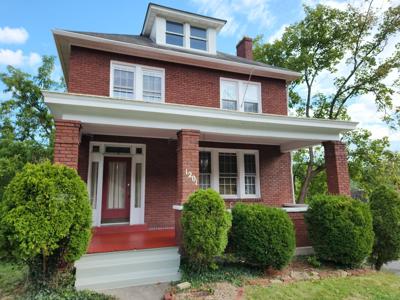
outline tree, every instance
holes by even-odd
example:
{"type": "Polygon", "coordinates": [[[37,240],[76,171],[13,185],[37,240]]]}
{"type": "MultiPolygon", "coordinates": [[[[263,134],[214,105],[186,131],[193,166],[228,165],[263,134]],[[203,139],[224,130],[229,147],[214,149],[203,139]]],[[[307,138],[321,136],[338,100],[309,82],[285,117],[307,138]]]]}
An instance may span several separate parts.
{"type": "MultiPolygon", "coordinates": [[[[393,109],[392,96],[398,87],[398,82],[390,85],[384,83],[390,73],[400,67],[400,45],[384,59],[381,55],[386,48],[390,38],[400,32],[400,6],[390,8],[382,13],[374,10],[370,1],[364,11],[349,5],[346,10],[340,10],[321,5],[317,5],[314,9],[305,5],[305,16],[303,20],[286,28],[282,38],[271,43],[263,44],[261,36],[255,40],[254,55],[255,59],[276,66],[284,67],[301,72],[303,76],[296,81],[292,82],[289,88],[290,101],[289,106],[299,116],[330,119],[347,119],[346,108],[350,100],[357,101],[359,96],[368,94],[373,96],[378,110],[384,113],[384,120],[395,126],[399,115],[388,113],[393,109]],[[318,89],[316,84],[322,74],[331,74],[333,83],[331,91],[327,92],[318,89]],[[305,93],[300,92],[300,88],[305,88],[305,93]]],[[[315,150],[310,146],[305,157],[307,162],[306,173],[303,179],[298,198],[299,203],[304,202],[312,180],[324,169],[324,165],[315,159],[315,150]]]]}
{"type": "Polygon", "coordinates": [[[63,81],[58,82],[54,81],[51,77],[54,67],[54,57],[44,56],[42,64],[38,69],[37,75],[33,75],[25,73],[18,69],[11,66],[7,66],[7,72],[0,74],[0,79],[5,86],[5,92],[11,93],[11,98],[0,103],[0,201],[5,187],[15,175],[28,162],[36,163],[47,159],[51,159],[52,151],[53,119],[44,102],[41,90],[53,90],[63,88],[63,81]]]}

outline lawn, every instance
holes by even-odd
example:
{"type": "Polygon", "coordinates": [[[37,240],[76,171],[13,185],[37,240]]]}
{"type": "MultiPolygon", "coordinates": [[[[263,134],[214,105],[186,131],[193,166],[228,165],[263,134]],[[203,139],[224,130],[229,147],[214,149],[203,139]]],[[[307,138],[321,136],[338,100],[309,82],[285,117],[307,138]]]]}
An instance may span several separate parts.
{"type": "Polygon", "coordinates": [[[26,276],[26,268],[20,265],[10,263],[2,261],[0,261],[0,299],[5,297],[11,295],[19,294],[23,289],[26,276]]]}
{"type": "Polygon", "coordinates": [[[400,277],[393,274],[383,272],[379,272],[365,276],[357,276],[342,278],[329,278],[321,280],[299,282],[286,285],[273,285],[269,287],[249,286],[245,288],[246,299],[272,299],[276,300],[283,299],[288,300],[292,299],[299,300],[305,299],[309,300],[318,299],[330,300],[345,299],[359,300],[364,299],[400,299],[400,277]]]}

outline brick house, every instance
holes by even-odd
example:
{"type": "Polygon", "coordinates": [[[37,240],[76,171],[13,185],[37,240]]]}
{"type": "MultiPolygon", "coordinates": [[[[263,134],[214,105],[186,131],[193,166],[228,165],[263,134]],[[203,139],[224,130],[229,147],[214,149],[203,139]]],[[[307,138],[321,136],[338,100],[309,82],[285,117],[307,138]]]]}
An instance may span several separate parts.
{"type": "Polygon", "coordinates": [[[295,224],[298,252],[307,251],[309,245],[303,220],[305,208],[294,205],[291,151],[304,147],[323,144],[327,169],[328,188],[331,193],[350,194],[349,179],[345,147],[340,141],[340,133],[354,129],[357,124],[352,122],[300,118],[288,116],[287,83],[300,77],[299,73],[253,61],[252,55],[252,40],[245,36],[236,46],[237,56],[217,52],[217,35],[227,21],[149,3],[141,35],[110,34],[57,30],[53,32],[68,89],[66,93],[44,92],[46,102],[56,120],[54,161],[75,168],[87,185],[93,209],[94,235],[87,255],[77,263],[77,287],[100,289],[178,279],[179,255],[178,251],[180,211],[189,194],[199,188],[213,188],[221,194],[229,207],[240,201],[280,207],[288,212],[295,224]]]}

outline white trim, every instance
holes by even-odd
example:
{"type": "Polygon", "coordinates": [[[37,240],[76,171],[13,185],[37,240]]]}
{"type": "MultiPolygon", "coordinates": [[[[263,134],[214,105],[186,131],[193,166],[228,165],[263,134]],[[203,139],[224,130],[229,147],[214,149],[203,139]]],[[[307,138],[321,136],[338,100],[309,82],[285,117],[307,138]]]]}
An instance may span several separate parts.
{"type": "Polygon", "coordinates": [[[305,246],[303,247],[296,247],[295,252],[295,256],[300,256],[311,255],[315,253],[315,252],[312,246],[305,246]]]}
{"type": "Polygon", "coordinates": [[[173,205],[173,209],[176,210],[180,211],[183,210],[183,205],[173,205]]]}
{"type": "Polygon", "coordinates": [[[68,66],[67,59],[69,59],[71,44],[79,46],[111,52],[136,56],[165,61],[171,61],[184,64],[219,70],[223,70],[247,75],[251,73],[256,76],[275,78],[291,81],[298,79],[302,73],[273,67],[225,60],[220,58],[209,56],[204,56],[193,53],[182,52],[171,49],[158,48],[107,39],[63,30],[56,29],[52,31],[56,42],[58,52],[61,59],[65,78],[68,78],[68,66]]]}
{"type": "Polygon", "coordinates": [[[88,168],[87,189],[90,194],[91,168],[92,162],[99,162],[98,175],[97,198],[96,209],[93,209],[93,226],[100,226],[111,225],[109,224],[101,224],[102,201],[103,191],[104,157],[128,157],[132,158],[131,163],[131,181],[130,185],[131,189],[130,196],[131,196],[130,203],[130,218],[128,223],[131,225],[136,224],[144,224],[145,200],[145,186],[146,178],[145,174],[146,164],[146,144],[126,143],[105,142],[97,141],[91,141],[89,144],[89,157],[88,168]],[[142,163],[142,169],[141,206],[136,212],[134,207],[135,187],[135,171],[136,163],[142,163]],[[106,146],[126,146],[131,148],[130,154],[105,153],[105,150],[106,146]],[[96,153],[92,152],[92,147],[95,145],[100,147],[100,151],[96,153]],[[136,148],[142,148],[142,154],[136,154],[136,148]]]}
{"type": "Polygon", "coordinates": [[[261,197],[260,186],[260,178],[259,155],[259,151],[251,149],[243,149],[221,148],[200,147],[199,150],[201,152],[211,152],[211,188],[219,192],[219,172],[218,167],[219,163],[219,153],[235,153],[237,156],[238,177],[237,178],[237,195],[225,195],[221,194],[221,198],[234,200],[237,199],[258,199],[261,197]],[[245,194],[244,173],[244,154],[255,154],[256,172],[256,194],[245,194]]]}
{"type": "MultiPolygon", "coordinates": [[[[245,92],[247,91],[248,85],[254,85],[258,87],[258,103],[257,101],[258,107],[258,111],[255,113],[261,113],[263,112],[262,107],[262,85],[260,82],[252,81],[240,80],[229,78],[224,77],[220,77],[220,108],[223,109],[222,99],[222,85],[224,81],[228,82],[232,82],[236,84],[237,84],[237,110],[235,111],[245,112],[244,109],[244,102],[245,92]]],[[[232,110],[227,110],[230,111],[232,110]]]]}
{"type": "Polygon", "coordinates": [[[308,211],[308,206],[301,206],[297,207],[281,207],[284,211],[293,213],[296,212],[304,212],[308,211]]]}
{"type": "Polygon", "coordinates": [[[161,76],[161,101],[156,103],[165,103],[165,69],[151,66],[136,64],[129,63],[121,61],[111,60],[110,63],[110,78],[109,93],[110,97],[113,97],[117,99],[132,100],[140,101],[153,102],[144,100],[143,93],[143,77],[145,72],[152,71],[159,73],[161,76]],[[116,69],[120,69],[132,72],[134,73],[134,83],[133,87],[134,91],[133,95],[133,99],[121,98],[117,98],[113,96],[114,70],[116,69]]]}

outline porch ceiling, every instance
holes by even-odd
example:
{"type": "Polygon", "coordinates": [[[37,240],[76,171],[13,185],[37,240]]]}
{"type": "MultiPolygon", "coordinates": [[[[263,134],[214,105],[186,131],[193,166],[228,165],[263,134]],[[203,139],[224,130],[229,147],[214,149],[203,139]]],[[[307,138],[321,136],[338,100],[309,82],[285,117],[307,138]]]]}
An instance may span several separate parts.
{"type": "Polygon", "coordinates": [[[184,129],[193,129],[201,131],[201,140],[206,141],[259,144],[280,145],[282,153],[300,148],[319,144],[324,141],[340,139],[340,133],[354,129],[358,123],[352,122],[311,119],[264,114],[259,114],[227,111],[219,109],[185,105],[161,103],[152,103],[140,101],[115,99],[115,98],[66,93],[44,92],[45,102],[56,119],[75,120],[82,122],[82,132],[86,134],[120,135],[175,139],[177,131],[184,129]]]}

